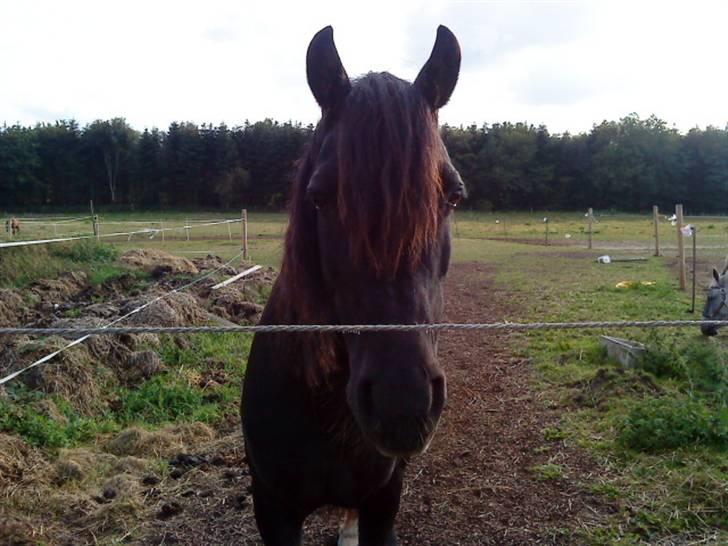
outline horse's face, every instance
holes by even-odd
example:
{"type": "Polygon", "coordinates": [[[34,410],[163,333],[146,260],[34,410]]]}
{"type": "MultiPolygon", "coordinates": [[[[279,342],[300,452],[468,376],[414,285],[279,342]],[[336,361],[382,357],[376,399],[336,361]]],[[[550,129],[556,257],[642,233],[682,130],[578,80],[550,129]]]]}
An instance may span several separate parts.
{"type": "MultiPolygon", "coordinates": [[[[318,135],[319,148],[311,166],[312,174],[306,189],[306,201],[315,211],[318,255],[324,289],[335,321],[341,324],[419,324],[439,321],[442,313],[442,281],[447,271],[450,255],[449,215],[465,191],[461,179],[451,164],[438,133],[436,110],[448,100],[457,79],[460,56],[454,36],[441,26],[432,56],[412,86],[389,75],[370,75],[351,85],[335,50],[330,29],[324,29],[313,39],[308,56],[309,83],[324,112],[318,135]],[[376,103],[391,101],[397,94],[396,105],[376,103]]],[[[423,451],[432,437],[446,399],[446,381],[436,357],[436,336],[429,332],[381,332],[343,335],[349,368],[347,402],[365,437],[385,456],[406,456],[423,451]]]]}
{"type": "MultiPolygon", "coordinates": [[[[712,273],[713,279],[709,288],[707,298],[703,312],[703,320],[728,320],[728,304],[726,291],[725,272],[722,276],[717,270],[713,269],[712,273]]],[[[701,325],[701,332],[707,336],[713,336],[717,334],[718,327],[711,325],[701,325]]]]}

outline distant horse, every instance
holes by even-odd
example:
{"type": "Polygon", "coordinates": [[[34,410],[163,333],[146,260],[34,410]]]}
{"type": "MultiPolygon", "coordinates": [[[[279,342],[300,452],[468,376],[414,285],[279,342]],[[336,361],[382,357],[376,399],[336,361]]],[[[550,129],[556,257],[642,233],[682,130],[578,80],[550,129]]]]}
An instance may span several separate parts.
{"type": "MultiPolygon", "coordinates": [[[[334,44],[331,26],[316,33],[307,51],[307,79],[312,92],[322,109],[322,117],[303,156],[295,180],[281,272],[262,317],[262,324],[399,324],[432,323],[442,318],[442,284],[450,259],[450,213],[465,192],[461,179],[451,164],[438,130],[437,111],[449,100],[459,75],[460,51],[457,39],[448,29],[440,25],[432,54],[412,85],[388,73],[372,73],[350,81],[334,44]]],[[[428,448],[446,400],[446,381],[436,357],[437,338],[431,331],[365,333],[257,334],[253,342],[244,383],[241,409],[247,461],[250,467],[256,521],[265,545],[271,546],[300,545],[303,519],[320,506],[331,505],[348,509],[350,525],[340,536],[340,544],[355,544],[357,531],[360,546],[391,546],[397,544],[394,528],[406,460],[428,448]]]]}
{"type": "Polygon", "coordinates": [[[17,236],[20,231],[20,223],[18,219],[14,217],[6,221],[6,232],[11,232],[13,237],[17,236]]]}
{"type": "MultiPolygon", "coordinates": [[[[711,285],[708,289],[708,293],[703,312],[703,320],[728,320],[728,299],[726,281],[726,271],[728,271],[728,260],[721,274],[713,267],[711,285]]],[[[704,335],[709,336],[717,335],[719,326],[711,325],[701,325],[701,331],[704,335]]]]}

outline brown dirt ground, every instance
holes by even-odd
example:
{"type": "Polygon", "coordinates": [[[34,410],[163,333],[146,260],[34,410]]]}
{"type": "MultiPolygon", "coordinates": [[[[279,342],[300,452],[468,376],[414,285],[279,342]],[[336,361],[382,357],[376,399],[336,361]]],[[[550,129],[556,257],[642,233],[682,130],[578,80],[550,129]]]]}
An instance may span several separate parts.
{"type": "MultiPolygon", "coordinates": [[[[558,421],[558,408],[550,406],[532,386],[532,370],[527,360],[513,356],[513,347],[518,340],[502,333],[453,332],[441,336],[440,355],[448,376],[449,400],[436,437],[427,453],[415,459],[408,468],[397,526],[401,545],[480,545],[571,544],[578,542],[569,531],[590,523],[606,508],[585,492],[584,482],[596,466],[585,453],[561,441],[545,440],[543,430],[558,421]],[[542,480],[531,468],[549,462],[563,466],[563,478],[542,480]]],[[[251,499],[247,491],[250,482],[244,459],[237,418],[214,441],[189,448],[203,461],[189,468],[181,466],[176,479],[170,478],[146,490],[149,517],[133,535],[141,537],[133,543],[148,545],[261,545],[254,524],[251,499]]],[[[503,293],[492,288],[492,270],[484,264],[462,264],[453,266],[447,282],[447,320],[462,322],[503,319],[510,304],[503,293]]],[[[304,544],[335,544],[337,514],[324,510],[307,520],[304,544]]]]}

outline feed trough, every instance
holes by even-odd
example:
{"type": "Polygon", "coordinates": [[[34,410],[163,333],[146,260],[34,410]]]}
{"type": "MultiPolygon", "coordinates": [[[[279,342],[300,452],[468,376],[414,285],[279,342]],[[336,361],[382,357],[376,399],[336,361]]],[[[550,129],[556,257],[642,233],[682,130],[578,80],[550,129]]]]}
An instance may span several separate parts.
{"type": "Polygon", "coordinates": [[[639,360],[645,352],[646,348],[643,344],[636,342],[614,337],[602,335],[600,338],[601,345],[606,348],[608,356],[618,361],[623,367],[630,368],[634,368],[639,360]]]}

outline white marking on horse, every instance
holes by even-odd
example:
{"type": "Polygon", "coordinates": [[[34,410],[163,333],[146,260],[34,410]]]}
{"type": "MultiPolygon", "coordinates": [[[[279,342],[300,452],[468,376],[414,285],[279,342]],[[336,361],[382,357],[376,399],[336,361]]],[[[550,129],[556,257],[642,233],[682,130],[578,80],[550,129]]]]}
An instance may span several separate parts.
{"type": "Polygon", "coordinates": [[[345,510],[339,528],[339,533],[338,546],[358,546],[358,510],[345,510]]]}

